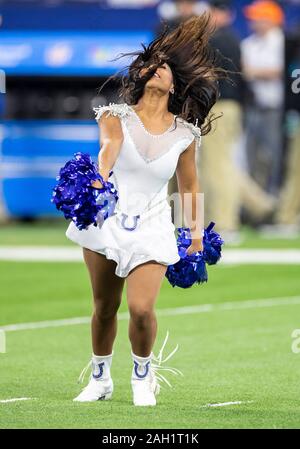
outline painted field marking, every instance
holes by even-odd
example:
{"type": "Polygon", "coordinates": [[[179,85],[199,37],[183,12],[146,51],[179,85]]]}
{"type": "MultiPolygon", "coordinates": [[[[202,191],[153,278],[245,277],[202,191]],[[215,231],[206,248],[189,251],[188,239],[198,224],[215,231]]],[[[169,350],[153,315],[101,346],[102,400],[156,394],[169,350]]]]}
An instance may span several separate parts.
{"type": "Polygon", "coordinates": [[[2,329],[0,329],[0,353],[6,353],[6,338],[5,331],[2,329]]]}
{"type": "Polygon", "coordinates": [[[22,398],[14,398],[2,400],[0,400],[0,403],[10,403],[20,401],[24,401],[31,400],[34,398],[30,398],[24,397],[22,398]]]}
{"type": "Polygon", "coordinates": [[[208,404],[200,406],[200,408],[215,407],[222,407],[226,406],[237,405],[249,403],[253,403],[255,401],[233,401],[231,402],[218,403],[212,404],[208,404]]]}
{"type": "MultiPolygon", "coordinates": [[[[300,296],[291,296],[289,297],[267,298],[243,301],[239,302],[226,302],[218,304],[205,304],[197,306],[191,306],[163,309],[157,309],[156,312],[157,316],[169,316],[190,314],[199,313],[204,313],[233,310],[243,310],[259,308],[293,305],[300,305],[300,296]]],[[[56,327],[60,327],[74,325],[86,324],[90,323],[91,317],[74,317],[76,318],[71,318],[55,320],[51,320],[36,322],[20,323],[1,326],[2,331],[8,332],[56,327]]],[[[129,318],[129,312],[118,313],[118,320],[124,320],[129,318]]]]}
{"type": "MultiPolygon", "coordinates": [[[[38,261],[45,262],[84,262],[82,249],[77,247],[49,246],[0,246],[0,260],[13,261],[21,261],[34,262],[38,261]]],[[[255,264],[300,264],[300,249],[228,249],[224,248],[222,251],[222,256],[217,265],[255,264]]]]}

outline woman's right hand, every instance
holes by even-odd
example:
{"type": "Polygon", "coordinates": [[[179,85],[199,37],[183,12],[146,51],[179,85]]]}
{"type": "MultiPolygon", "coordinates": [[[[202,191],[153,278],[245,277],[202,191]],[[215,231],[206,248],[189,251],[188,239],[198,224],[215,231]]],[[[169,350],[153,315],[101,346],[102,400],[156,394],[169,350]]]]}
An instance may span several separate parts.
{"type": "Polygon", "coordinates": [[[99,181],[101,180],[97,180],[95,181],[91,184],[91,185],[96,188],[103,188],[103,186],[101,182],[99,181]]]}

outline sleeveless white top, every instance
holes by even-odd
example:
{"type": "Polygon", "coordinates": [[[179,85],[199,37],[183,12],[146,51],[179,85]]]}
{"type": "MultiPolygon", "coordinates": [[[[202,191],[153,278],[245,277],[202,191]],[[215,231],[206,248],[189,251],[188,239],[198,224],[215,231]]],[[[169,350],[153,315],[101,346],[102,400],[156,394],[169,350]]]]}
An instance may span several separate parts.
{"type": "Polygon", "coordinates": [[[107,106],[100,106],[94,109],[97,122],[105,111],[120,118],[124,139],[117,159],[112,169],[113,173],[109,179],[117,189],[119,197],[114,215],[105,220],[101,228],[90,225],[87,229],[79,231],[72,220],[66,232],[67,237],[81,246],[103,254],[117,263],[115,272],[118,276],[125,277],[136,266],[148,260],[154,260],[166,265],[173,264],[180,259],[177,249],[174,224],[172,223],[171,208],[167,200],[168,192],[168,182],[175,172],[180,154],[196,139],[196,150],[199,150],[201,143],[201,129],[179,117],[174,116],[174,120],[170,127],[163,133],[154,135],[148,131],[134,109],[126,103],[118,104],[111,103],[107,106]]]}

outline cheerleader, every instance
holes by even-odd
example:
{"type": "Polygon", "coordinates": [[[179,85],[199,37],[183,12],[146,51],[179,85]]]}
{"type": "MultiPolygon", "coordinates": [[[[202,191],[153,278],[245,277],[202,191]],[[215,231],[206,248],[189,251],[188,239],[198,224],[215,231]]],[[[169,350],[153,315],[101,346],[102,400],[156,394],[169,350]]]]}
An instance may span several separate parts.
{"type": "MultiPolygon", "coordinates": [[[[101,150],[98,157],[99,172],[103,180],[112,182],[119,196],[114,213],[99,226],[91,225],[80,231],[71,220],[66,233],[67,237],[82,247],[84,260],[89,273],[94,301],[94,309],[91,322],[92,344],[92,357],[81,378],[91,365],[91,374],[88,384],[74,400],[81,402],[111,399],[114,387],[110,371],[114,352],[113,347],[117,332],[117,312],[120,305],[124,284],[126,279],[128,308],[130,313],[129,328],[132,364],[131,386],[134,406],[154,406],[162,382],[171,383],[158,371],[165,370],[177,374],[183,374],[174,368],[163,366],[162,351],[166,343],[167,336],[157,358],[152,351],[157,332],[157,321],[154,307],[168,266],[181,260],[178,253],[170,206],[167,200],[168,182],[176,171],[180,193],[189,193],[192,197],[192,208],[196,206],[196,195],[200,190],[196,167],[196,154],[200,147],[201,137],[211,129],[211,119],[208,115],[218,96],[217,79],[221,73],[215,65],[215,57],[207,41],[214,30],[208,13],[189,19],[172,32],[166,28],[162,34],[141,51],[134,53],[135,58],[129,67],[128,75],[122,77],[120,92],[121,104],[112,103],[94,108],[100,131],[101,150]]],[[[195,231],[187,254],[202,250],[202,233],[195,231]]],[[[101,181],[95,181],[93,187],[102,188],[101,181]]],[[[187,222],[188,226],[192,229],[192,222],[187,222]]]]}

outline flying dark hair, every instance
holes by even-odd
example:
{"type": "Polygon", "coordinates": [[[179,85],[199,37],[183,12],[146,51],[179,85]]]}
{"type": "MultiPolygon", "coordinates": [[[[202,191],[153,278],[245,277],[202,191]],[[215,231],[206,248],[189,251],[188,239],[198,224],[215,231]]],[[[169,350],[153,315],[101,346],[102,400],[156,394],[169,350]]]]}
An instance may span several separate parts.
{"type": "MultiPolygon", "coordinates": [[[[142,43],[143,50],[127,53],[123,53],[118,58],[126,56],[136,56],[128,67],[128,74],[121,77],[121,86],[119,90],[119,97],[130,105],[136,104],[143,94],[145,85],[159,67],[166,63],[170,66],[173,75],[174,93],[169,95],[168,110],[172,113],[200,127],[203,136],[211,130],[211,123],[214,119],[212,114],[208,116],[211,109],[218,99],[220,95],[219,91],[218,80],[222,78],[228,78],[228,72],[216,65],[218,53],[210,44],[209,40],[215,30],[209,13],[205,11],[202,15],[189,18],[172,31],[165,25],[162,33],[146,46],[142,43]],[[140,77],[141,68],[149,68],[144,75],[140,77]]],[[[105,83],[118,75],[113,75],[105,83]]]]}

